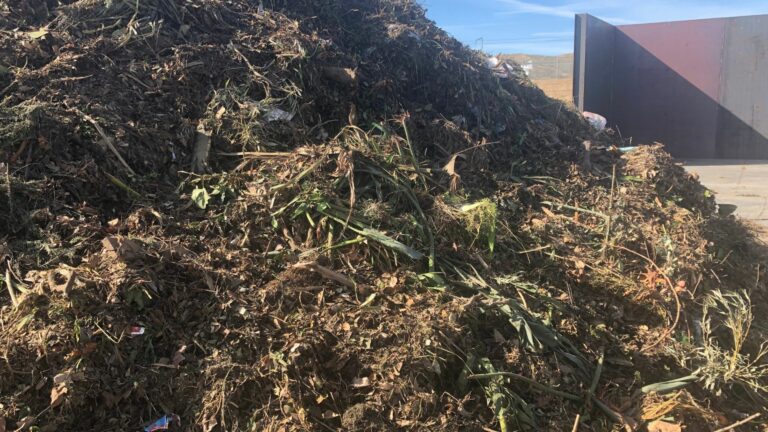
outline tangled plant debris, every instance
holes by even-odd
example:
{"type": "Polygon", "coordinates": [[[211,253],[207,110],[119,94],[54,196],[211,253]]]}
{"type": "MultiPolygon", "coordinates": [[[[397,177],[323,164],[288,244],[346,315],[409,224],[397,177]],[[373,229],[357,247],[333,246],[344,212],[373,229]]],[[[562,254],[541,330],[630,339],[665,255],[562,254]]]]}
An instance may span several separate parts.
{"type": "Polygon", "coordinates": [[[179,430],[216,431],[367,430],[710,430],[732,426],[757,431],[766,415],[766,249],[736,220],[719,212],[711,194],[655,144],[621,155],[621,142],[608,131],[596,133],[576,111],[546,97],[513,65],[489,70],[486,60],[439,30],[412,0],[60,0],[8,0],[0,3],[0,277],[0,430],[179,430]]]}

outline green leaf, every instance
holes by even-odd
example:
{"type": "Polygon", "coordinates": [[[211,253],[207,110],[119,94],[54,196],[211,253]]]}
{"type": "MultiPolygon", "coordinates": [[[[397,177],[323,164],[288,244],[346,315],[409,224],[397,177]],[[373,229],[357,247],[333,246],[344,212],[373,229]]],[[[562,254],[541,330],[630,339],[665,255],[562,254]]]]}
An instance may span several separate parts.
{"type": "Polygon", "coordinates": [[[376,293],[373,293],[368,296],[368,297],[360,306],[360,308],[364,308],[371,305],[372,304],[376,297],[376,293]]]}
{"type": "Polygon", "coordinates": [[[699,380],[700,376],[698,370],[691,375],[668,381],[647,385],[641,388],[642,393],[648,394],[649,393],[665,393],[679,389],[699,380]]]}
{"type": "Polygon", "coordinates": [[[388,236],[382,232],[371,228],[366,228],[359,231],[360,234],[383,245],[399,252],[409,257],[414,260],[419,260],[423,258],[424,254],[388,236]]]}
{"type": "Polygon", "coordinates": [[[15,329],[18,331],[22,329],[34,318],[34,314],[29,314],[23,318],[16,324],[15,329]]]}
{"type": "Polygon", "coordinates": [[[191,196],[192,200],[198,207],[205,210],[210,200],[210,196],[205,188],[200,187],[193,190],[191,196]]]}
{"type": "Polygon", "coordinates": [[[140,309],[144,309],[146,305],[147,301],[151,300],[151,298],[147,292],[139,286],[134,286],[125,291],[124,296],[125,300],[127,304],[132,304],[136,305],[140,309]]]}

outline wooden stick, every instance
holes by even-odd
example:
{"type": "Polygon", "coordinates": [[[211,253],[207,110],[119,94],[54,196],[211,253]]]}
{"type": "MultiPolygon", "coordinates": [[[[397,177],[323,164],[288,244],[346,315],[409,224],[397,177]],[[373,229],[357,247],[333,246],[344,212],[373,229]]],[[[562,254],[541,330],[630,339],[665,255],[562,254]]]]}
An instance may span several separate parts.
{"type": "Polygon", "coordinates": [[[573,427],[571,432],[578,432],[580,418],[580,414],[577,414],[576,418],[575,419],[573,427]]]}
{"type": "Polygon", "coordinates": [[[356,286],[355,282],[350,278],[340,273],[320,265],[316,262],[310,262],[306,263],[297,263],[292,267],[299,269],[308,269],[316,272],[326,278],[337,282],[350,288],[355,288],[356,286]]]}
{"type": "Polygon", "coordinates": [[[761,413],[756,413],[742,420],[732,424],[732,425],[719,429],[713,432],[722,432],[731,431],[735,429],[737,427],[745,424],[759,417],[760,417],[761,413]]]}
{"type": "Polygon", "coordinates": [[[10,273],[10,269],[6,269],[5,276],[5,281],[14,309],[18,306],[18,301],[16,297],[13,289],[13,285],[10,273]]]}
{"type": "Polygon", "coordinates": [[[602,252],[601,251],[603,260],[606,255],[609,244],[613,220],[612,213],[614,203],[614,199],[616,182],[616,164],[613,165],[612,175],[610,197],[605,232],[603,245],[602,252]]]}
{"type": "Polygon", "coordinates": [[[98,123],[95,119],[76,108],[73,110],[84,118],[84,119],[92,124],[102,138],[104,144],[117,158],[131,175],[135,175],[134,171],[128,164],[124,159],[115,146],[112,138],[108,136],[104,130],[98,123]]]}

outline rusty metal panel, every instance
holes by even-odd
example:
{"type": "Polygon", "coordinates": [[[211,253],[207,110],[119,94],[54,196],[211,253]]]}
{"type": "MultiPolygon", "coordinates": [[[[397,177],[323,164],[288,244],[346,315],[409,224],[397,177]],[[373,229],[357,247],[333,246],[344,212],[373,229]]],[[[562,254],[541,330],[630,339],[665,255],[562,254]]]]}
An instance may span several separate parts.
{"type": "Polygon", "coordinates": [[[742,158],[768,158],[768,16],[735,18],[729,21],[725,38],[720,93],[721,93],[716,152],[717,157],[742,158]]]}
{"type": "Polygon", "coordinates": [[[617,27],[614,57],[614,73],[612,121],[625,137],[632,137],[635,143],[663,142],[672,153],[679,157],[703,157],[714,154],[719,107],[718,100],[721,49],[725,30],[725,23],[719,20],[703,20],[672,23],[624,26],[617,27]]]}
{"type": "Polygon", "coordinates": [[[581,68],[579,82],[582,86],[579,108],[605,115],[611,125],[638,144],[661,141],[675,156],[689,158],[768,158],[768,15],[757,16],[633,25],[613,27],[582,27],[581,51],[585,54],[576,60],[575,68],[581,68]],[[604,63],[607,57],[612,65],[608,74],[601,68],[589,68],[594,63],[604,63]],[[592,52],[600,53],[598,57],[589,57],[592,52]]]}
{"type": "Polygon", "coordinates": [[[624,34],[635,43],[643,47],[658,61],[666,65],[688,82],[714,100],[719,99],[720,69],[724,37],[728,21],[723,19],[705,19],[699,20],[617,26],[618,31],[624,34]]]}

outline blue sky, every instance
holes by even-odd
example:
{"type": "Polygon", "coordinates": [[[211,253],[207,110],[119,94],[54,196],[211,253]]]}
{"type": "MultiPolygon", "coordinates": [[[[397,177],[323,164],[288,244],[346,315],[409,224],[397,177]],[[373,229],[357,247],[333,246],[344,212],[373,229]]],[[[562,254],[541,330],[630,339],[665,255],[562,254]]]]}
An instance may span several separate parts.
{"type": "Polygon", "coordinates": [[[569,0],[417,0],[428,9],[428,16],[440,26],[472,48],[481,48],[490,53],[519,53],[553,55],[573,51],[573,14],[585,12],[592,14],[613,24],[624,24],[760,14],[768,14],[768,0],[595,0],[591,1],[569,0]]]}

